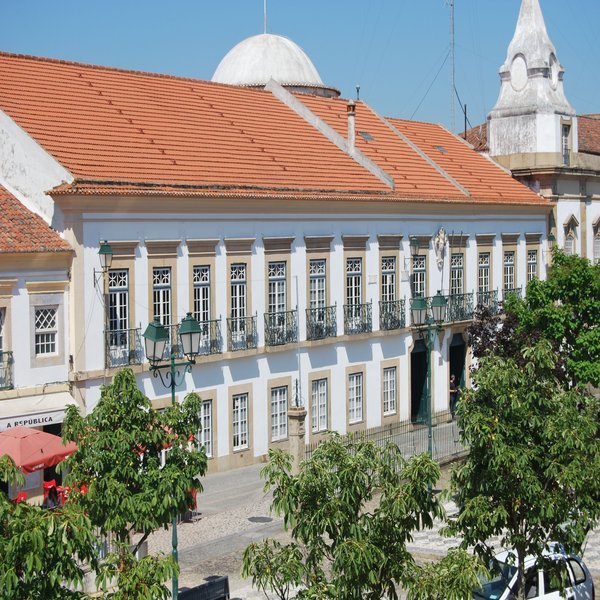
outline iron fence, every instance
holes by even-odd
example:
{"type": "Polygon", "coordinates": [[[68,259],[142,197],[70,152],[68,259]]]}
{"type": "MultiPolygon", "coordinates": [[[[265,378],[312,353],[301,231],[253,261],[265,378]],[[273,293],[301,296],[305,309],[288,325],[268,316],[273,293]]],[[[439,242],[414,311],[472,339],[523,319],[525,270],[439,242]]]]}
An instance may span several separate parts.
{"type": "Polygon", "coordinates": [[[141,340],[141,328],[130,328],[132,329],[110,330],[105,332],[105,360],[106,368],[118,367],[143,364],[143,348],[141,340]]]}
{"type": "Polygon", "coordinates": [[[380,330],[392,330],[404,328],[406,323],[405,312],[405,299],[390,301],[379,301],[380,321],[380,330]]]}
{"type": "Polygon", "coordinates": [[[336,337],[337,333],[337,321],[336,312],[337,306],[326,306],[328,307],[306,309],[307,340],[317,340],[324,339],[328,337],[336,337]]]}
{"type": "Polygon", "coordinates": [[[290,311],[284,311],[268,313],[264,313],[265,335],[265,344],[268,346],[275,346],[288,344],[296,342],[298,338],[297,311],[294,310],[290,311]]]}
{"type": "Polygon", "coordinates": [[[239,318],[227,318],[228,332],[228,347],[229,351],[238,351],[250,349],[254,349],[257,347],[256,316],[239,318]]]}
{"type": "Polygon", "coordinates": [[[370,333],[372,330],[372,307],[371,302],[367,304],[360,304],[344,305],[344,330],[346,335],[365,333],[370,333]]]}

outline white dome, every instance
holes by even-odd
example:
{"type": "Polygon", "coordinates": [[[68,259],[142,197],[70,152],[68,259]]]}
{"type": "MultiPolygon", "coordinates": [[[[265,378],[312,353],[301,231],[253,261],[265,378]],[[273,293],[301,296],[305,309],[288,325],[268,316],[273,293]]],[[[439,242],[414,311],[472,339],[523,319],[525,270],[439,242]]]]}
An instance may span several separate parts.
{"type": "Polygon", "coordinates": [[[282,85],[298,88],[318,88],[331,89],[324,85],[315,67],[304,51],[297,44],[285,37],[271,34],[261,34],[246,39],[236,45],[220,62],[212,78],[213,82],[244,86],[265,86],[271,78],[282,85]]]}

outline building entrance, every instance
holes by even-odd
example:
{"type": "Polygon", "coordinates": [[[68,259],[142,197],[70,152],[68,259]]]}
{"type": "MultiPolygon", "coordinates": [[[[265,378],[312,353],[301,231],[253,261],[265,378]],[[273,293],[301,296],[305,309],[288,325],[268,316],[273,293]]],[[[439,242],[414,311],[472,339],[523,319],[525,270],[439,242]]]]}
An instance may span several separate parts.
{"type": "Polygon", "coordinates": [[[411,421],[414,423],[425,423],[427,420],[427,350],[423,341],[419,340],[415,344],[411,354],[411,421]]]}

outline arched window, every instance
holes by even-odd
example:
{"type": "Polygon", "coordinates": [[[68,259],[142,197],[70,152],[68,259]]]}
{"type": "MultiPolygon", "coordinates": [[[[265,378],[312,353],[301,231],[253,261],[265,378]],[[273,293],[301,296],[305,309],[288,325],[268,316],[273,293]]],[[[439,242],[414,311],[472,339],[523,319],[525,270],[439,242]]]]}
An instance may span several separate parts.
{"type": "Polygon", "coordinates": [[[565,239],[564,250],[566,255],[570,256],[575,254],[575,238],[573,234],[569,233],[567,235],[565,239]]]}
{"type": "Polygon", "coordinates": [[[593,247],[593,263],[596,264],[600,264],[600,230],[598,230],[595,234],[594,238],[593,247]]]}
{"type": "Polygon", "coordinates": [[[569,218],[564,224],[564,234],[565,238],[564,245],[564,251],[566,255],[570,256],[576,254],[576,245],[577,231],[579,223],[574,214],[572,214],[569,218]]]}

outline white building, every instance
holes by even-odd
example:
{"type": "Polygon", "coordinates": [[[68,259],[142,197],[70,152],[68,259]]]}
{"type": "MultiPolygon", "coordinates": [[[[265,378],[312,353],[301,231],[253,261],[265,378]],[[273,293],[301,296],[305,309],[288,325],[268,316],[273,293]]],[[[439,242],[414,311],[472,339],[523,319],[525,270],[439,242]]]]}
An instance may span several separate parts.
{"type": "MultiPolygon", "coordinates": [[[[310,60],[297,46],[279,36],[258,36],[243,43],[242,62],[227,56],[215,75],[216,83],[0,53],[0,184],[54,228],[74,251],[67,274],[44,273],[44,278],[65,282],[63,299],[48,298],[48,306],[60,306],[59,337],[65,341],[52,355],[61,358],[62,372],[53,375],[88,412],[97,404],[101,388],[122,365],[132,366],[141,387],[158,408],[171,402],[166,389],[150,372],[142,350],[141,333],[154,317],[172,328],[177,353],[176,326],[189,311],[204,325],[201,356],[176,393],[198,391],[204,400],[202,436],[215,471],[262,460],[271,445],[288,445],[287,408],[298,401],[307,408],[307,442],[318,441],[327,430],[345,432],[420,421],[427,412],[426,371],[428,354],[432,365],[433,420],[447,419],[450,372],[464,380],[468,372],[464,332],[477,302],[496,307],[508,291],[523,291],[529,279],[546,275],[549,203],[439,125],[382,118],[367,104],[340,99],[335,89],[323,84],[310,60]],[[448,299],[448,317],[429,350],[410,321],[410,298],[434,296],[438,290],[448,299]],[[248,75],[247,57],[258,56],[273,51],[272,70],[248,75]],[[99,246],[106,239],[115,253],[109,272],[99,272],[99,246]],[[419,242],[418,255],[411,256],[411,239],[419,242]]],[[[3,345],[13,350],[14,382],[0,403],[0,417],[9,402],[32,392],[25,365],[42,357],[32,344],[36,324],[23,308],[32,299],[22,292],[7,295],[3,345]]],[[[0,253],[0,289],[17,276],[0,253]]],[[[23,416],[36,415],[23,403],[23,416]]]]}

